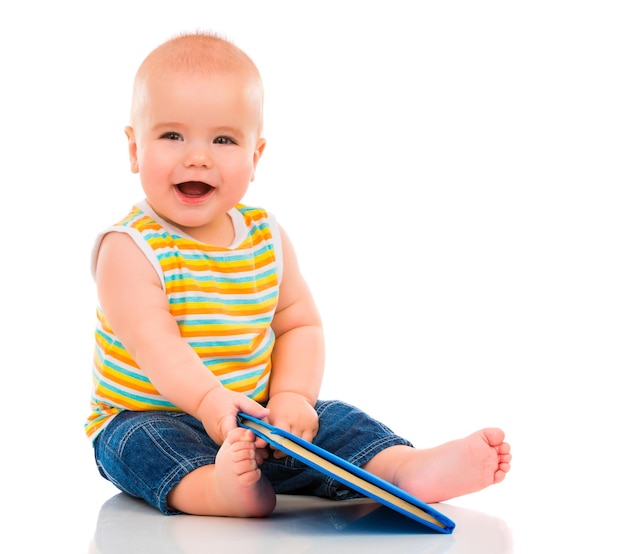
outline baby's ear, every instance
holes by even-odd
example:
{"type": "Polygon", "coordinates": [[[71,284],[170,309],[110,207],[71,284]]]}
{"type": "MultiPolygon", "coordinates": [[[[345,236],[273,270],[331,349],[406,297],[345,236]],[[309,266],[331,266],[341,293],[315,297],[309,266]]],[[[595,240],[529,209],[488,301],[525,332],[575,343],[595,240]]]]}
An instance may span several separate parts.
{"type": "Polygon", "coordinates": [[[129,126],[125,127],[125,133],[127,137],[128,141],[129,156],[130,162],[130,167],[132,173],[138,173],[139,171],[137,156],[137,146],[135,137],[135,133],[133,128],[129,126]]]}
{"type": "Polygon", "coordinates": [[[250,181],[253,181],[255,176],[257,164],[262,155],[266,145],[266,140],[263,138],[259,138],[257,142],[255,150],[253,156],[253,168],[250,181]]]}

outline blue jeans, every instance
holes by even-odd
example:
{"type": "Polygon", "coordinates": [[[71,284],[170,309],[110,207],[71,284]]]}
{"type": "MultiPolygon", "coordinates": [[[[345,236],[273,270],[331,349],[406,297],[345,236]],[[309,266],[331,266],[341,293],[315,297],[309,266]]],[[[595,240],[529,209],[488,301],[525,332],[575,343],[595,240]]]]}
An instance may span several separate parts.
{"type": "MultiPolygon", "coordinates": [[[[201,466],[214,463],[219,446],[209,437],[200,421],[186,413],[158,411],[124,411],[114,417],[94,441],[95,456],[100,473],[123,492],[143,499],[166,514],[180,513],[167,506],[167,496],[174,486],[186,475],[201,466]]],[[[396,435],[387,427],[351,405],[338,401],[318,401],[315,408],[319,417],[319,431],[313,443],[360,467],[365,464],[381,451],[395,445],[411,445],[407,441],[396,435]]],[[[289,456],[279,459],[270,456],[260,467],[265,477],[269,480],[277,494],[303,494],[335,499],[344,499],[361,496],[333,479],[289,456]]]]}

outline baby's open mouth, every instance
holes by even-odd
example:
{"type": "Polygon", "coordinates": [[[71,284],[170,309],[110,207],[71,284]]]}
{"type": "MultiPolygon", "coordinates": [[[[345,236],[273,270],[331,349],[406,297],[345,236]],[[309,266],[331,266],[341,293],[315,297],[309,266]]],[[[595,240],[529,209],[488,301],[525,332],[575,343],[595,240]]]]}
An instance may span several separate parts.
{"type": "Polygon", "coordinates": [[[210,193],[215,187],[203,182],[193,181],[188,181],[175,185],[178,190],[183,196],[191,198],[199,198],[210,193]]]}

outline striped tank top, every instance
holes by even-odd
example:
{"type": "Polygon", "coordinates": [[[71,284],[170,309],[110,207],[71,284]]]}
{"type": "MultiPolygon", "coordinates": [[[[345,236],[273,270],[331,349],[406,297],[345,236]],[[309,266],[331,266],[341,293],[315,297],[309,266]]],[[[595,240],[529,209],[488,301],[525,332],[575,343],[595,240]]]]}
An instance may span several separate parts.
{"type": "MultiPolygon", "coordinates": [[[[276,221],[265,210],[239,205],[229,211],[235,230],[235,238],[230,248],[215,247],[196,241],[156,215],[145,201],[136,205],[124,219],[99,235],[93,251],[92,268],[94,273],[98,249],[102,239],[108,232],[124,232],[132,238],[157,271],[182,337],[190,344],[207,368],[214,373],[225,387],[242,393],[258,401],[267,400],[272,350],[275,339],[271,324],[276,309],[282,266],[280,235],[276,221]]],[[[93,369],[92,411],[85,424],[87,437],[94,439],[112,417],[123,410],[180,410],[159,393],[113,333],[102,310],[98,307],[93,369]]]]}

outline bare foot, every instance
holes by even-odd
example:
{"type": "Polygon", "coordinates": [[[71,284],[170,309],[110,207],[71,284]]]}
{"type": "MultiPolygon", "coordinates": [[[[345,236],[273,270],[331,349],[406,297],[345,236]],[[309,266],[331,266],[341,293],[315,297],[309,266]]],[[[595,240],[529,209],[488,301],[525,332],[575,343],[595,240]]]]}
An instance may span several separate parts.
{"type": "Polygon", "coordinates": [[[397,477],[399,486],[426,502],[438,502],[477,491],[502,481],[509,470],[512,457],[510,453],[510,445],[504,441],[504,432],[497,428],[487,428],[472,434],[465,438],[446,443],[434,448],[415,451],[414,455],[398,469],[397,477]]]}
{"type": "Polygon", "coordinates": [[[202,466],[186,475],[172,490],[168,496],[168,504],[173,508],[189,514],[200,515],[243,517],[263,517],[272,512],[276,503],[276,495],[270,483],[261,473],[259,466],[263,457],[256,447],[254,434],[249,430],[237,428],[230,432],[218,452],[214,464],[202,466]]]}
{"type": "Polygon", "coordinates": [[[504,441],[504,432],[496,428],[487,428],[472,434],[465,438],[449,442],[433,448],[421,450],[403,446],[395,446],[382,451],[363,468],[391,482],[427,503],[435,503],[480,490],[490,485],[501,482],[510,468],[511,457],[509,444],[504,441]]]}
{"type": "Polygon", "coordinates": [[[218,452],[214,467],[213,482],[214,492],[224,505],[223,515],[245,517],[260,517],[268,515],[275,508],[276,498],[272,486],[262,474],[259,467],[260,458],[255,445],[256,436],[250,431],[242,428],[237,428],[232,430],[218,452]]]}

